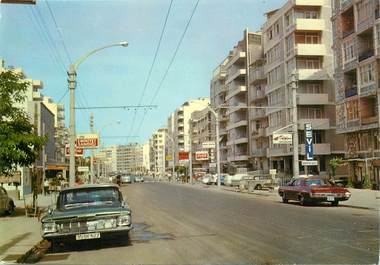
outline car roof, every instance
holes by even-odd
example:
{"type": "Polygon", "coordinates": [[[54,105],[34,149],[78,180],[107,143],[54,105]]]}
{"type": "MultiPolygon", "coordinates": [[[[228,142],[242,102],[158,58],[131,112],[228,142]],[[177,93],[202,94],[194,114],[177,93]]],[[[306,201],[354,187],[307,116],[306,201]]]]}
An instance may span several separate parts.
{"type": "Polygon", "coordinates": [[[115,184],[82,184],[84,185],[80,185],[72,187],[64,188],[62,191],[74,190],[81,189],[101,188],[119,188],[119,186],[115,184]]]}

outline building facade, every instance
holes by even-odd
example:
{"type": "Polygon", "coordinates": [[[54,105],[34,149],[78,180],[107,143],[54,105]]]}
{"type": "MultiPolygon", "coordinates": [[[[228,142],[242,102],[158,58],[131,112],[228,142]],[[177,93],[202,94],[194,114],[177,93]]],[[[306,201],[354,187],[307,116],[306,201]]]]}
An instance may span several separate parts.
{"type": "Polygon", "coordinates": [[[167,123],[168,140],[167,151],[166,149],[167,154],[172,154],[174,147],[174,155],[175,153],[174,161],[177,166],[179,162],[178,157],[178,152],[183,151],[190,151],[190,139],[189,137],[190,121],[192,113],[203,109],[210,104],[209,98],[199,98],[197,99],[193,99],[185,102],[169,116],[167,123]]]}
{"type": "Polygon", "coordinates": [[[333,48],[335,56],[335,73],[337,129],[338,136],[345,139],[345,155],[349,165],[349,175],[354,185],[361,186],[367,180],[369,185],[376,189],[380,187],[380,162],[379,103],[380,66],[379,62],[380,48],[380,21],[379,0],[333,0],[332,24],[333,28],[333,48]]]}
{"type": "Polygon", "coordinates": [[[214,144],[216,140],[215,133],[215,119],[213,119],[213,115],[208,107],[201,110],[193,112],[191,115],[191,129],[190,127],[191,141],[192,145],[191,146],[193,172],[216,172],[216,157],[215,148],[204,148],[202,144],[208,142],[214,142],[214,144]],[[208,159],[202,160],[197,160],[196,153],[199,152],[206,152],[208,155],[208,159]]]}
{"type": "Polygon", "coordinates": [[[149,141],[150,149],[150,170],[153,175],[158,177],[162,177],[165,176],[166,166],[166,156],[167,134],[167,128],[161,128],[152,134],[152,135],[149,141]]]}

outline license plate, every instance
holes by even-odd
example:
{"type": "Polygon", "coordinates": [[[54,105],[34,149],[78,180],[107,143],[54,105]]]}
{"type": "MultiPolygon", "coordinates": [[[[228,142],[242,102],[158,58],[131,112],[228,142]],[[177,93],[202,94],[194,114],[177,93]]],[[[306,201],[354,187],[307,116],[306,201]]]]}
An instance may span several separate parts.
{"type": "Polygon", "coordinates": [[[89,233],[85,234],[80,234],[76,235],[76,240],[80,240],[95,239],[100,238],[100,233],[89,233]]]}
{"type": "Polygon", "coordinates": [[[327,201],[335,201],[335,197],[333,196],[327,196],[327,201]]]}

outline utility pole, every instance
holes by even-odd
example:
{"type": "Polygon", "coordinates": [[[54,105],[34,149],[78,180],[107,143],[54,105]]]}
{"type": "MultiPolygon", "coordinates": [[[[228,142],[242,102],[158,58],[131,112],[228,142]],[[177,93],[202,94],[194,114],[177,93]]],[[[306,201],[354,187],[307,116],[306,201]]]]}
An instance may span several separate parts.
{"type": "Polygon", "coordinates": [[[299,174],[299,156],[298,145],[299,147],[298,138],[298,132],[297,111],[297,77],[295,72],[294,71],[291,75],[291,79],[292,97],[292,112],[293,132],[293,176],[298,178],[299,174]]]}
{"type": "Polygon", "coordinates": [[[192,173],[192,140],[191,136],[192,132],[192,119],[189,119],[189,140],[190,144],[189,149],[189,171],[190,179],[190,183],[193,184],[192,173]]]}
{"type": "Polygon", "coordinates": [[[75,131],[75,97],[76,77],[76,73],[75,69],[73,65],[71,65],[68,74],[69,80],[68,78],[70,93],[70,113],[69,140],[70,146],[69,150],[70,154],[69,171],[69,187],[73,187],[75,183],[75,140],[76,136],[75,131]]]}
{"type": "MultiPolygon", "coordinates": [[[[91,185],[94,181],[94,149],[91,149],[90,166],[90,183],[91,185]]],[[[92,112],[90,115],[90,129],[91,133],[94,133],[94,116],[92,112]]]]}

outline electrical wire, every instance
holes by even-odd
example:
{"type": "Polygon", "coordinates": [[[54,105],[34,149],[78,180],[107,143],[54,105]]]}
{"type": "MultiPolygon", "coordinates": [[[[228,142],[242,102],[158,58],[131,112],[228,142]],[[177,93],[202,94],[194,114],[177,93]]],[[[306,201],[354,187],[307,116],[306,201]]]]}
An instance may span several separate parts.
{"type": "MultiPolygon", "coordinates": [[[[180,47],[188,29],[192,19],[197,9],[200,0],[198,0],[195,4],[191,14],[188,20],[184,30],[177,45],[175,50],[163,76],[158,86],[155,91],[153,96],[150,102],[150,106],[153,103],[159,92],[167,76],[170,69],[174,62],[180,47]]],[[[141,128],[146,116],[147,111],[145,110],[142,118],[138,127],[137,132],[135,135],[139,135],[141,128]]]]}
{"type": "MultiPolygon", "coordinates": [[[[152,71],[154,67],[157,57],[161,44],[166,27],[167,23],[170,13],[173,2],[173,0],[171,0],[169,5],[161,32],[159,40],[157,46],[155,50],[154,57],[148,72],[147,78],[146,78],[142,93],[138,102],[138,104],[139,106],[142,102],[146,90],[151,77],[152,71]]],[[[135,123],[137,113],[137,109],[134,113],[131,126],[130,133],[133,131],[135,123]]]]}

